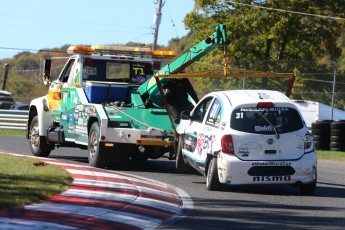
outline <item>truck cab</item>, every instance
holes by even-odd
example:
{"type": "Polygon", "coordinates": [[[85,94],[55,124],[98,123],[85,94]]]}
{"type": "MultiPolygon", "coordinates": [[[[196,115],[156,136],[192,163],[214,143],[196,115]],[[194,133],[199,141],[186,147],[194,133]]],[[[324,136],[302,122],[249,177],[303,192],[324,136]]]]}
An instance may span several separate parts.
{"type": "Polygon", "coordinates": [[[88,159],[91,166],[102,167],[109,163],[123,162],[131,159],[135,161],[143,161],[149,158],[156,159],[168,153],[168,158],[174,159],[174,130],[168,116],[167,111],[159,100],[155,103],[146,95],[141,95],[138,91],[138,87],[154,76],[155,71],[160,69],[162,61],[161,57],[174,56],[173,52],[169,51],[153,52],[148,48],[140,47],[92,46],[94,47],[72,46],[66,51],[71,55],[57,79],[50,83],[50,76],[51,60],[46,61],[44,80],[49,87],[47,95],[35,99],[30,103],[27,138],[29,139],[32,153],[37,156],[48,156],[55,147],[79,147],[88,150],[88,159]]]}

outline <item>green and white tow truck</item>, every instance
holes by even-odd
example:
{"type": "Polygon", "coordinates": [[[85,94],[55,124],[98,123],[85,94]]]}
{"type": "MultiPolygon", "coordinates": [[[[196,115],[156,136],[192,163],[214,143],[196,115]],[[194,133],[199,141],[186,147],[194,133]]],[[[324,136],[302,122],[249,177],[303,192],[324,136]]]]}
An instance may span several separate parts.
{"type": "MultiPolygon", "coordinates": [[[[225,25],[218,25],[215,29],[214,33],[175,60],[161,69],[162,58],[174,56],[174,51],[153,51],[145,47],[99,46],[70,46],[67,51],[71,55],[65,65],[57,79],[50,83],[50,73],[53,59],[46,59],[44,67],[44,83],[49,86],[47,95],[32,100],[30,104],[27,132],[31,150],[34,156],[47,157],[57,147],[77,147],[88,150],[88,158],[90,166],[103,167],[110,163],[124,162],[129,160],[138,161],[144,161],[148,159],[157,159],[168,154],[168,158],[172,160],[176,158],[174,149],[175,141],[174,131],[176,122],[170,112],[162,85],[170,81],[169,74],[175,75],[194,62],[218,47],[224,47],[228,43],[225,25]]],[[[196,94],[191,88],[189,94],[196,94]]]]}

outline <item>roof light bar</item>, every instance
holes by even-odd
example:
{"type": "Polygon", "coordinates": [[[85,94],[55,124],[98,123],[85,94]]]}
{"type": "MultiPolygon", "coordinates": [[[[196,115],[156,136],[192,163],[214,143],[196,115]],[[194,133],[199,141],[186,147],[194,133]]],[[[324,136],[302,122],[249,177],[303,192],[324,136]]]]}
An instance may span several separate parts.
{"type": "Polygon", "coordinates": [[[158,58],[160,59],[167,58],[171,58],[176,56],[176,53],[174,51],[164,50],[153,50],[153,52],[150,48],[146,47],[137,47],[123,46],[101,45],[95,45],[91,46],[71,46],[67,49],[67,53],[72,55],[75,54],[93,54],[100,53],[112,55],[119,55],[119,54],[132,56],[137,55],[150,56],[154,58],[158,58]]]}
{"type": "Polygon", "coordinates": [[[93,53],[93,51],[91,47],[85,46],[71,46],[67,49],[67,53],[72,55],[75,54],[89,54],[93,53]]]}
{"type": "Polygon", "coordinates": [[[167,57],[165,58],[174,57],[176,56],[176,52],[172,51],[164,50],[153,50],[152,52],[152,56],[160,58],[167,57]]]}
{"type": "Polygon", "coordinates": [[[94,51],[98,52],[107,53],[112,54],[110,53],[121,54],[135,53],[138,54],[147,54],[151,53],[151,49],[147,47],[138,47],[120,46],[102,45],[94,45],[91,47],[94,51]]]}

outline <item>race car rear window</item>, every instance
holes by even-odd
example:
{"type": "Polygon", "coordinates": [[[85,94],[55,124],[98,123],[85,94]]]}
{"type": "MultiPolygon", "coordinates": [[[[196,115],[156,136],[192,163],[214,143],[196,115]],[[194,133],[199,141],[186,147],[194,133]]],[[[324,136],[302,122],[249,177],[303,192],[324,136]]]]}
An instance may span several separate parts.
{"type": "Polygon", "coordinates": [[[276,132],[281,133],[286,133],[296,131],[303,128],[303,122],[299,114],[295,109],[287,107],[269,107],[265,108],[247,107],[245,108],[239,108],[234,110],[231,115],[231,121],[230,126],[232,129],[244,132],[260,134],[275,134],[276,132]]]}

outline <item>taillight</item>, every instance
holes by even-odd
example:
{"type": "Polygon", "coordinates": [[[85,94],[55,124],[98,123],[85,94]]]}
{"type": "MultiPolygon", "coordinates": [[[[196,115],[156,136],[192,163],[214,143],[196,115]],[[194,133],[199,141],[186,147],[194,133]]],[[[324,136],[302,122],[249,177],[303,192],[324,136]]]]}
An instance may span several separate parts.
{"type": "Polygon", "coordinates": [[[108,123],[108,127],[118,127],[118,122],[113,122],[109,121],[108,123]]]}
{"type": "Polygon", "coordinates": [[[304,148],[304,153],[309,153],[313,151],[314,149],[314,143],[313,136],[311,134],[307,134],[305,135],[304,148]]]}
{"type": "Polygon", "coordinates": [[[53,99],[56,100],[60,100],[61,98],[61,93],[59,92],[53,92],[53,99]]]}
{"type": "Polygon", "coordinates": [[[108,127],[126,127],[126,128],[130,127],[130,124],[126,122],[121,122],[109,121],[108,123],[108,127]]]}
{"type": "Polygon", "coordinates": [[[234,149],[233,140],[231,135],[224,135],[223,137],[222,135],[221,142],[222,152],[230,154],[234,154],[234,149]]]}

